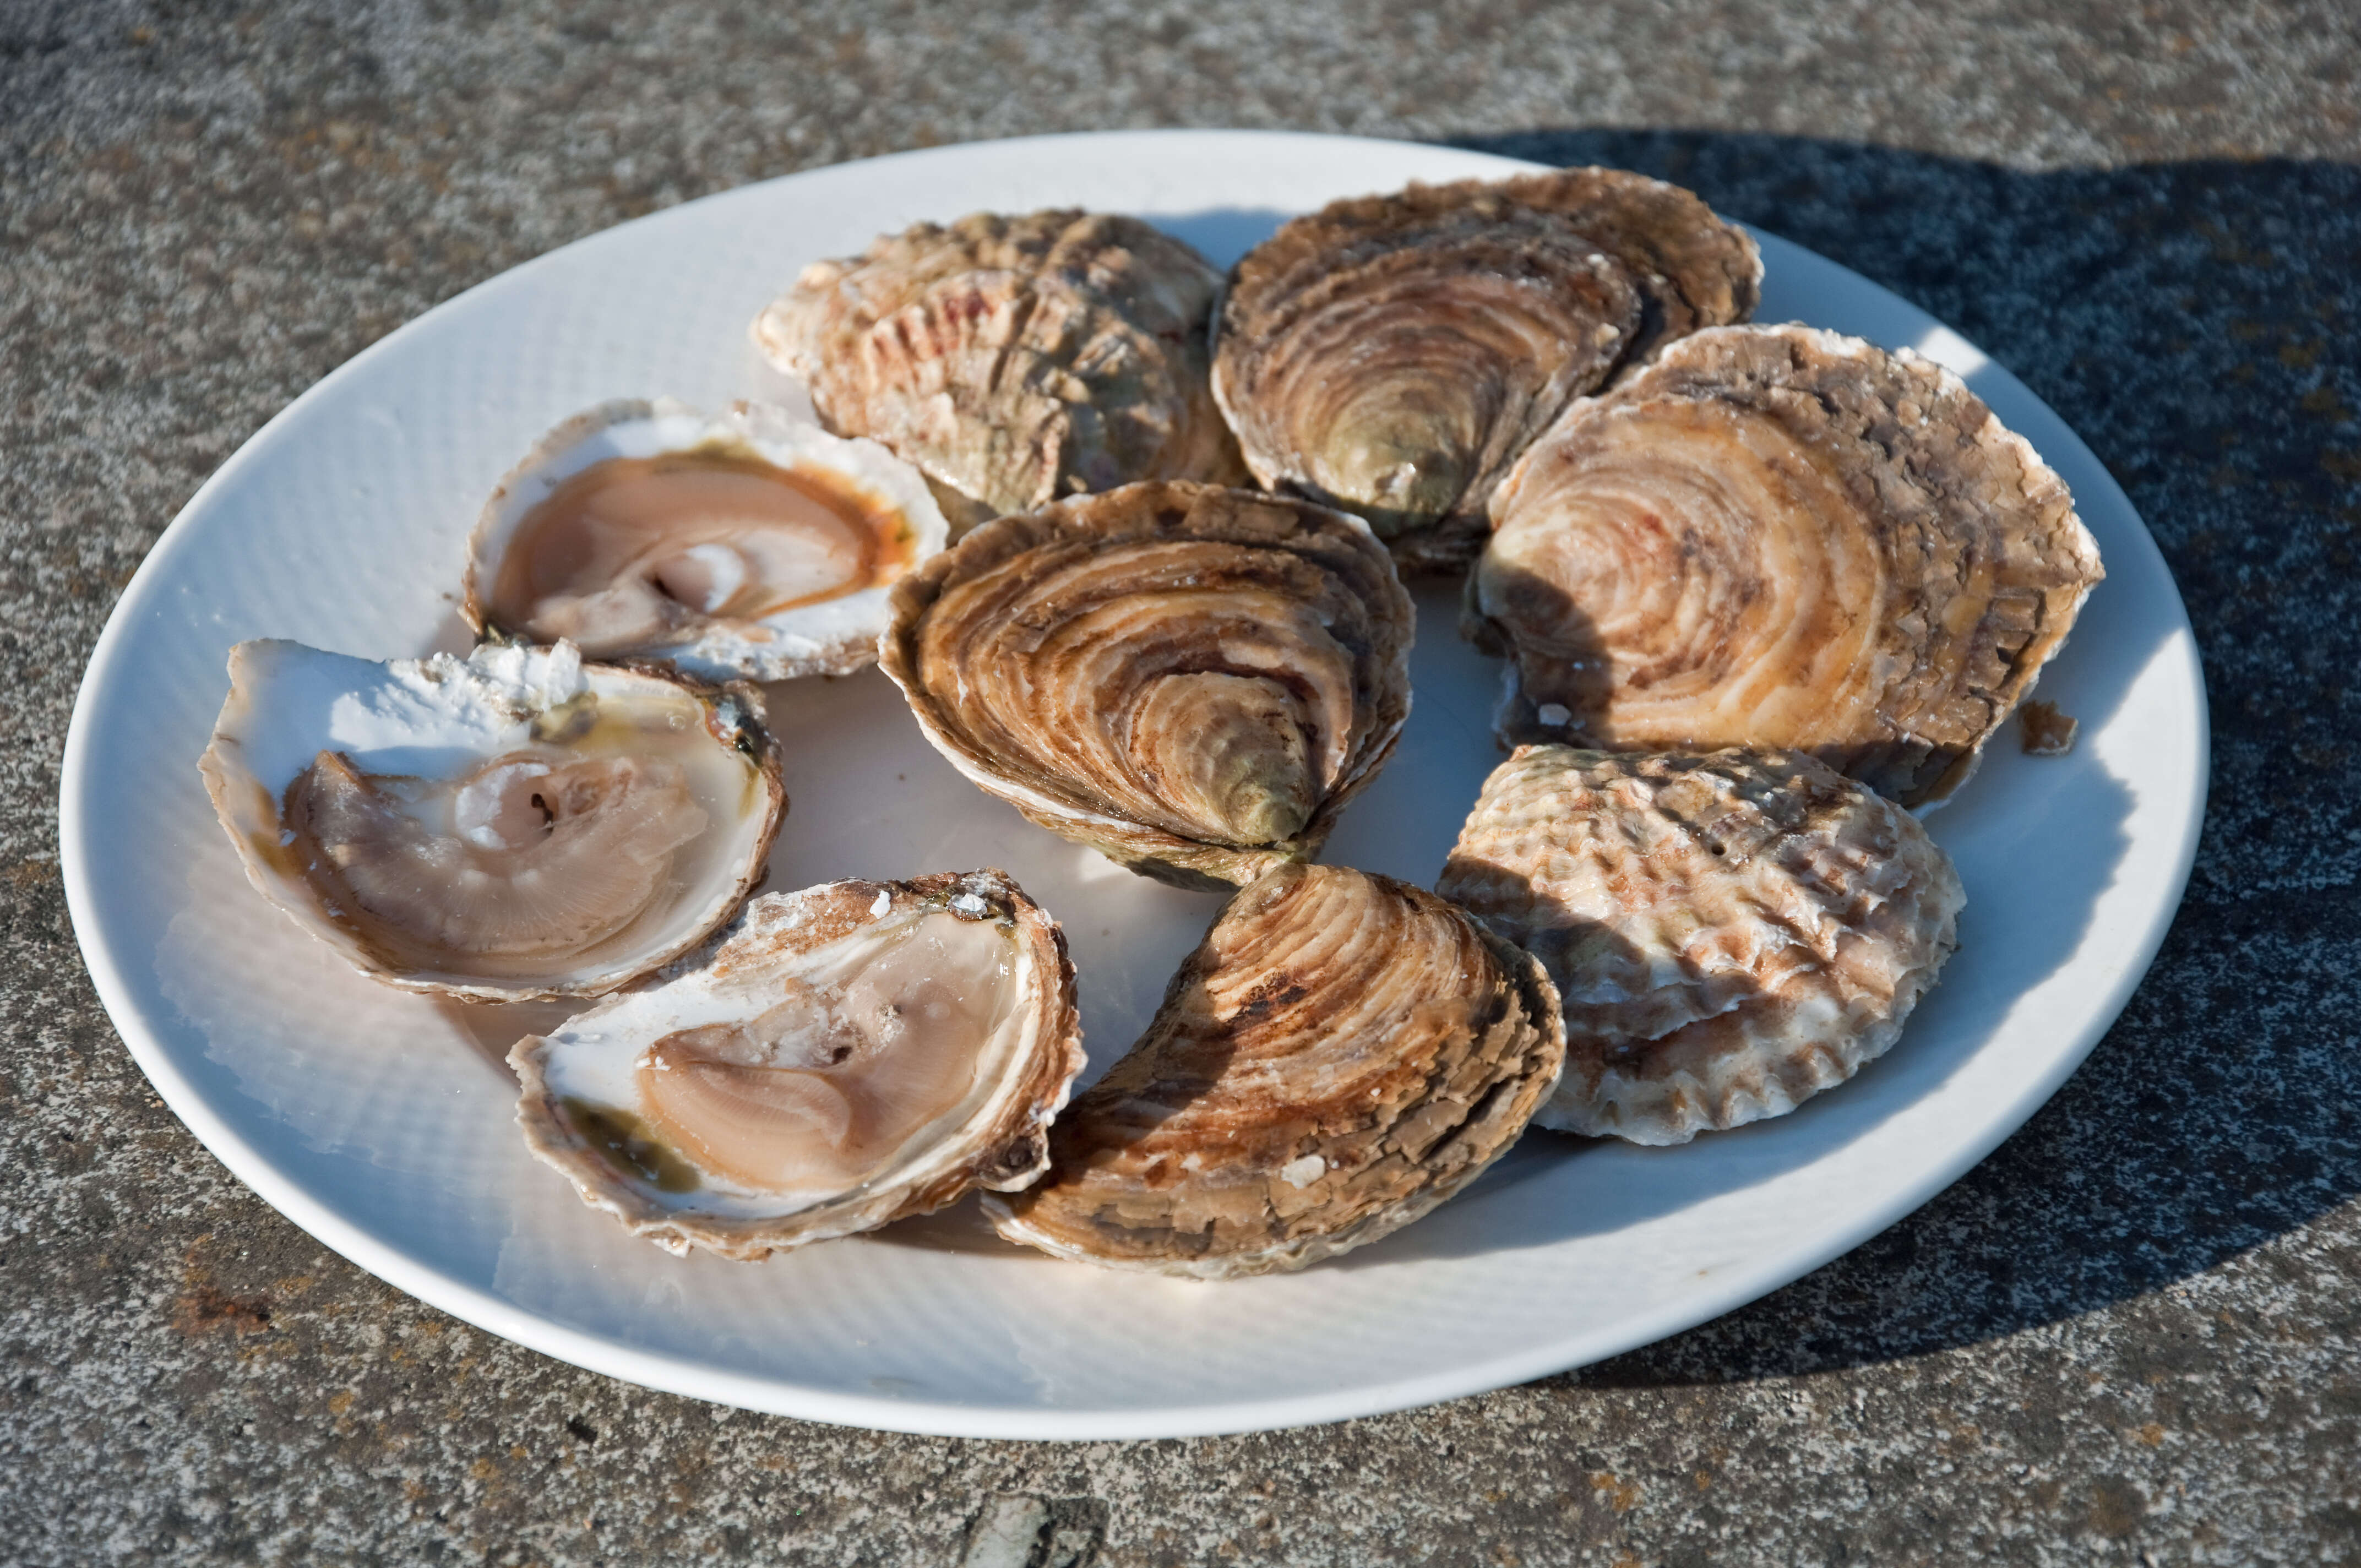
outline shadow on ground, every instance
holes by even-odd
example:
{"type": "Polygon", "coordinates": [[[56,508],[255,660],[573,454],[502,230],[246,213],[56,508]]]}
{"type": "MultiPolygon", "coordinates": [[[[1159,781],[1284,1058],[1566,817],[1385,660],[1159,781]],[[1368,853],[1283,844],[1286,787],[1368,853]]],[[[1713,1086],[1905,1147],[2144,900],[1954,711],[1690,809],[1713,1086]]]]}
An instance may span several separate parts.
{"type": "Polygon", "coordinates": [[[2087,1064],[2027,1126],[1956,1188],[1849,1256],[1719,1321],[1574,1375],[1589,1386],[1706,1383],[1831,1369],[1966,1345],[2092,1311],[2212,1268],[2361,1195],[2361,168],[2313,161],[2217,161],[2034,174],[1916,153],[1805,138],[1676,132],[1546,131],[1469,139],[1462,146],[1543,161],[1625,166],[1687,184],[1722,212],[1810,247],[1923,305],[2013,370],[2075,427],[2129,491],[2170,563],[2199,632],[2213,707],[2214,769],[2204,839],[2185,905],[2151,973],[2087,1064]]]}

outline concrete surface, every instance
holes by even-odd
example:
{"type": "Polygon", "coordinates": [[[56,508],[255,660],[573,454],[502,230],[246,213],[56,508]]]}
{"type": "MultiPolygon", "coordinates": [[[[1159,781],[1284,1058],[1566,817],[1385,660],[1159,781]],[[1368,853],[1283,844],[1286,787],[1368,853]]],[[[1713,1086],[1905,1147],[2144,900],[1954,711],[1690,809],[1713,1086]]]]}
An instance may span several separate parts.
{"type": "Polygon", "coordinates": [[[2361,1561],[2361,26],[2351,5],[1689,4],[906,5],[51,4],[0,0],[0,1559],[14,1563],[2335,1563],[2361,1561]],[[745,1416],[581,1374],[448,1321],[327,1255],[224,1174],[151,1094],[96,1004],[74,950],[53,863],[57,762],[79,669],[120,585],[193,487],[285,400],[385,331],[489,273],[639,212],[759,177],[916,145],[1021,132],[1151,124],[1279,126],[1421,137],[1654,170],[1886,282],[1976,338],[2060,411],[2121,477],[2159,536],[2197,618],[2214,700],[2216,773],[2204,850],[2180,923],[2122,1022],[2049,1107],[1959,1187],[1851,1256],[1720,1322],[1583,1373],[1400,1417],[1239,1439],[1063,1447],[906,1439],[745,1416]]]}

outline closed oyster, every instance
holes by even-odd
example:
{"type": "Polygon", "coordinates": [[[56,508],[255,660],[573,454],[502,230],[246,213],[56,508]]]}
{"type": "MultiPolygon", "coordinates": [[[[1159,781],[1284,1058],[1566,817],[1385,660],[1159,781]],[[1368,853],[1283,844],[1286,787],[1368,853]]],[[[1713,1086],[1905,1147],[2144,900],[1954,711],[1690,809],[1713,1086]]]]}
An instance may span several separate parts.
{"type": "Polygon", "coordinates": [[[1216,1278],[1297,1268],[1377,1239],[1419,1218],[1464,1186],[1515,1141],[1556,1080],[1565,1046],[1549,984],[1536,963],[1440,898],[1390,879],[1332,866],[1286,865],[1236,893],[1170,983],[1160,1009],[1137,1045],[1052,1126],[1050,1173],[1037,1186],[984,1203],[1002,1235],[1059,1255],[1109,1266],[1216,1278]]]}
{"type": "Polygon", "coordinates": [[[1511,663],[1499,727],[1502,740],[1560,740],[1620,750],[1798,747],[1909,806],[1938,800],[1955,790],[2063,640],[2103,568],[2063,482],[1949,372],[1909,352],[1891,356],[1861,341],[1800,326],[1722,328],[1685,338],[1610,394],[1580,403],[1522,459],[1491,500],[1496,531],[1469,582],[1465,631],[1511,663]]]}
{"type": "Polygon", "coordinates": [[[584,663],[573,646],[484,645],[464,661],[447,655],[379,663],[274,640],[233,648],[230,692],[200,766],[217,813],[257,889],[366,974],[398,988],[490,1001],[603,995],[680,955],[728,920],[761,875],[786,802],[753,688],[706,686],[663,672],[584,663]]]}
{"type": "Polygon", "coordinates": [[[494,491],[471,538],[463,615],[480,633],[548,642],[569,640],[593,658],[653,657],[706,678],[777,680],[813,674],[845,674],[872,663],[891,584],[945,544],[949,529],[921,476],[873,442],[843,440],[774,409],[741,402],[714,418],[669,399],[608,402],[553,430],[494,491]]]}
{"type": "Polygon", "coordinates": [[[521,1039],[509,1057],[523,1085],[518,1119],[533,1153],[568,1177],[587,1201],[675,1254],[697,1245],[739,1260],[866,1230],[946,1206],[973,1190],[1023,1187],[1046,1168],[1046,1130],[1083,1064],[1072,970],[1059,926],[1001,872],[928,875],[906,883],[843,882],[756,899],[709,948],[576,1017],[552,1035],[521,1039]]]}
{"type": "Polygon", "coordinates": [[[1521,747],[1489,778],[1437,883],[1437,890],[1543,960],[1561,996],[1568,1044],[1565,1079],[1536,1120],[1542,1126],[1660,1146],[1784,1113],[1887,1050],[1955,946],[1955,919],[1965,897],[1949,860],[1909,813],[1801,753],[1729,750],[1704,755],[1617,755],[1544,745],[1521,747]]]}
{"type": "Polygon", "coordinates": [[[1458,570],[1482,548],[1487,496],[1515,459],[1568,404],[1672,336],[1748,317],[1758,297],[1762,264],[1752,240],[1685,190],[1619,170],[1575,169],[1494,181],[1472,181],[1339,202],[1286,225],[1236,264],[1222,308],[1213,375],[1214,392],[1258,480],[1365,516],[1408,569],[1458,570]]]}
{"type": "Polygon", "coordinates": [[[1019,216],[976,213],[947,226],[926,223],[877,241],[862,257],[815,263],[752,323],[754,342],[777,367],[804,378],[822,418],[836,431],[876,438],[964,500],[962,523],[1148,478],[1241,482],[1245,472],[1208,389],[1206,328],[1220,276],[1189,246],[1129,217],[1055,209],[1019,216]]]}
{"type": "Polygon", "coordinates": [[[1303,502],[1200,484],[1145,483],[998,520],[977,530],[897,586],[880,663],[904,691],[928,740],[972,781],[1038,823],[1145,874],[1192,887],[1246,882],[1275,864],[1314,855],[1344,805],[1370,780],[1392,749],[1408,712],[1412,609],[1385,552],[1358,520],[1303,502]]]}

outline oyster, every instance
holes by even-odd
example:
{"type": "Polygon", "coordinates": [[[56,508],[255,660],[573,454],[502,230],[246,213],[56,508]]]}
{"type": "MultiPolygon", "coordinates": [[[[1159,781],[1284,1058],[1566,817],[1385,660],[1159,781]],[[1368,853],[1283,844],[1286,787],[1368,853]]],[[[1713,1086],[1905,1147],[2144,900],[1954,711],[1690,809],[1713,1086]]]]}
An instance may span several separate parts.
{"type": "Polygon", "coordinates": [[[1289,223],[1236,264],[1221,310],[1213,389],[1258,480],[1365,516],[1408,569],[1458,570],[1482,548],[1486,498],[1517,456],[1568,404],[1674,335],[1748,317],[1757,299],[1762,267],[1753,241],[1685,190],[1619,170],[1575,169],[1491,181],[1472,181],[1343,201],[1289,223]]]}
{"type": "Polygon", "coordinates": [[[1214,1278],[1296,1268],[1374,1240],[1416,1220],[1466,1184],[1515,1141],[1556,1080],[1565,1046],[1554,997],[1538,964],[1438,897],[1403,883],[1345,868],[1286,865],[1236,893],[1170,983],[1160,1009],[1137,1045],[1051,1127],[1051,1170],[1038,1185],[984,1202],[1002,1235],[1062,1256],[1111,1266],[1214,1278]]]}
{"type": "Polygon", "coordinates": [[[873,663],[891,584],[945,544],[949,529],[921,476],[873,443],[844,440],[771,409],[742,402],[712,418],[672,400],[610,401],[553,430],[494,491],[471,538],[463,615],[480,633],[548,642],[569,640],[592,658],[656,657],[705,678],[777,680],[812,674],[845,674],[873,663]]]}
{"type": "Polygon", "coordinates": [[[484,645],[471,654],[378,663],[276,640],[238,643],[229,657],[231,689],[200,766],[217,813],[258,890],[367,974],[399,988],[491,1001],[591,996],[611,991],[686,951],[730,917],[761,875],[786,801],[752,687],[708,687],[661,672],[584,663],[573,646],[484,645]]]}
{"type": "Polygon", "coordinates": [[[1001,1190],[1031,1182],[1047,1165],[1046,1130],[1083,1064],[1072,970],[1060,927],[1000,872],[986,871],[890,883],[851,881],[755,899],[714,945],[646,985],[609,998],[548,1036],[521,1039],[509,1057],[523,1085],[518,1118],[533,1153],[568,1177],[587,1201],[676,1254],[697,1245],[741,1260],[939,1210],[977,1187],[1001,1190]]]}
{"type": "Polygon", "coordinates": [[[1965,898],[1949,859],[1908,812],[1801,753],[1726,750],[1704,755],[1617,755],[1543,744],[1520,747],[1489,778],[1437,883],[1437,891],[1540,959],[1560,992],[1568,1045],[1565,1079],[1535,1121],[1546,1127],[1662,1146],[1786,1112],[1887,1050],[1955,946],[1955,920],[1965,898]]]}
{"type": "Polygon", "coordinates": [[[964,523],[1146,478],[1243,481],[1246,473],[1208,389],[1206,328],[1220,276],[1191,247],[1133,218],[1056,209],[1018,216],[976,213],[947,226],[926,223],[877,241],[862,257],[815,263],[752,323],[753,340],[775,366],[806,380],[822,418],[836,431],[875,437],[954,494],[964,523]]]}
{"type": "Polygon", "coordinates": [[[1858,340],[1795,325],[1712,329],[1681,340],[1609,395],[1578,403],[1521,462],[1492,498],[1495,532],[1469,583],[1464,631],[1511,663],[1498,729],[1504,742],[1554,739],[1620,751],[1748,746],[1800,748],[1912,806],[1948,796],[2061,644],[2103,567],[2063,482],[1950,373],[1907,351],[1891,356],[1858,340]]]}
{"type": "Polygon", "coordinates": [[[1246,882],[1273,865],[1315,854],[1345,803],[1368,782],[1391,751],[1408,712],[1412,609],[1385,552],[1358,520],[1303,502],[1200,484],[1145,483],[998,520],[977,530],[897,586],[880,663],[904,691],[928,740],[972,781],[1037,822],[1146,874],[1192,887],[1246,882]]]}

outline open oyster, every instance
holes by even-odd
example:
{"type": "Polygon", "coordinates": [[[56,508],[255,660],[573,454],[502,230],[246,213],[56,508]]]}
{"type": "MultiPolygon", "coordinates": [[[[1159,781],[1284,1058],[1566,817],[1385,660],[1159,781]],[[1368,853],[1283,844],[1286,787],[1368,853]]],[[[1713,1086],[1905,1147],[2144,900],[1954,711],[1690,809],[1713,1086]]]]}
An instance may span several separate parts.
{"type": "Polygon", "coordinates": [[[1950,373],[1908,351],[1893,356],[1858,340],[1795,326],[1718,328],[1684,338],[1610,393],[1578,403],[1519,464],[1491,500],[1496,531],[1468,584],[1465,631],[1511,663],[1499,726],[1502,740],[1560,740],[1622,751],[1752,746],[1801,748],[1909,806],[1943,798],[1971,773],[1984,742],[2031,687],[2103,571],[2063,482],[1950,373]]]}
{"type": "Polygon", "coordinates": [[[1422,1216],[1466,1184],[1515,1141],[1556,1080],[1565,1047],[1554,999],[1538,965],[1440,898],[1393,880],[1332,866],[1286,865],[1236,893],[1170,983],[1160,1009],[1137,1045],[1051,1127],[1051,1171],[1038,1185],[984,1203],[1001,1234],[1061,1256],[1112,1266],[1215,1278],[1296,1268],[1377,1239],[1422,1216]]]}
{"type": "Polygon", "coordinates": [[[741,402],[714,418],[671,400],[611,401],[554,429],[493,492],[471,540],[463,614],[479,632],[545,642],[569,640],[593,658],[654,657],[707,678],[784,679],[811,674],[847,674],[873,663],[891,584],[945,544],[949,529],[921,476],[873,442],[843,440],[774,410],[741,402]]]}
{"type": "Polygon", "coordinates": [[[777,367],[802,378],[831,429],[877,438],[950,490],[961,524],[1147,478],[1241,482],[1246,474],[1207,386],[1206,327],[1220,276],[1189,246],[1133,218],[1054,210],[1016,216],[976,213],[947,226],[926,223],[877,241],[862,257],[815,263],[752,323],[753,340],[777,367]]]}
{"type": "Polygon", "coordinates": [[[1083,1063],[1072,972],[1060,927],[1001,872],[987,871],[891,883],[851,881],[755,899],[717,943],[644,986],[610,998],[549,1036],[522,1039],[509,1057],[523,1083],[519,1119],[533,1152],[571,1179],[585,1201],[676,1254],[697,1245],[742,1260],[943,1208],[976,1187],[1003,1190],[1032,1181],[1047,1165],[1046,1131],[1083,1063]]]}
{"type": "Polygon", "coordinates": [[[1908,812],[1801,753],[1728,750],[1702,755],[1616,755],[1545,744],[1521,747],[1489,778],[1437,883],[1437,890],[1540,959],[1560,992],[1568,1045],[1565,1079],[1535,1121],[1545,1127],[1661,1145],[1784,1113],[1886,1051],[1955,946],[1955,919],[1965,897],[1949,861],[1908,812]]]}
{"type": "Polygon", "coordinates": [[[1482,548],[1486,498],[1517,456],[1570,402],[1671,336],[1748,317],[1757,299],[1762,264],[1752,240],[1685,190],[1620,170],[1578,168],[1495,181],[1472,181],[1343,201],[1289,223],[1236,264],[1222,308],[1213,375],[1214,392],[1258,480],[1366,516],[1407,568],[1457,570],[1482,548]]]}
{"type": "Polygon", "coordinates": [[[786,801],[752,687],[707,687],[662,672],[583,663],[573,646],[484,645],[469,656],[374,663],[276,640],[238,643],[228,661],[232,686],[200,767],[216,810],[258,890],[367,974],[399,988],[491,1001],[601,995],[680,955],[728,920],[760,877],[786,801]]]}
{"type": "Polygon", "coordinates": [[[1384,550],[1358,520],[1301,501],[1187,483],[1144,483],[1001,519],[978,529],[896,587],[880,664],[903,689],[928,740],[972,781],[1038,823],[1146,874],[1192,887],[1246,882],[1275,864],[1315,854],[1345,803],[1368,782],[1392,749],[1408,712],[1412,608],[1384,550]]]}

